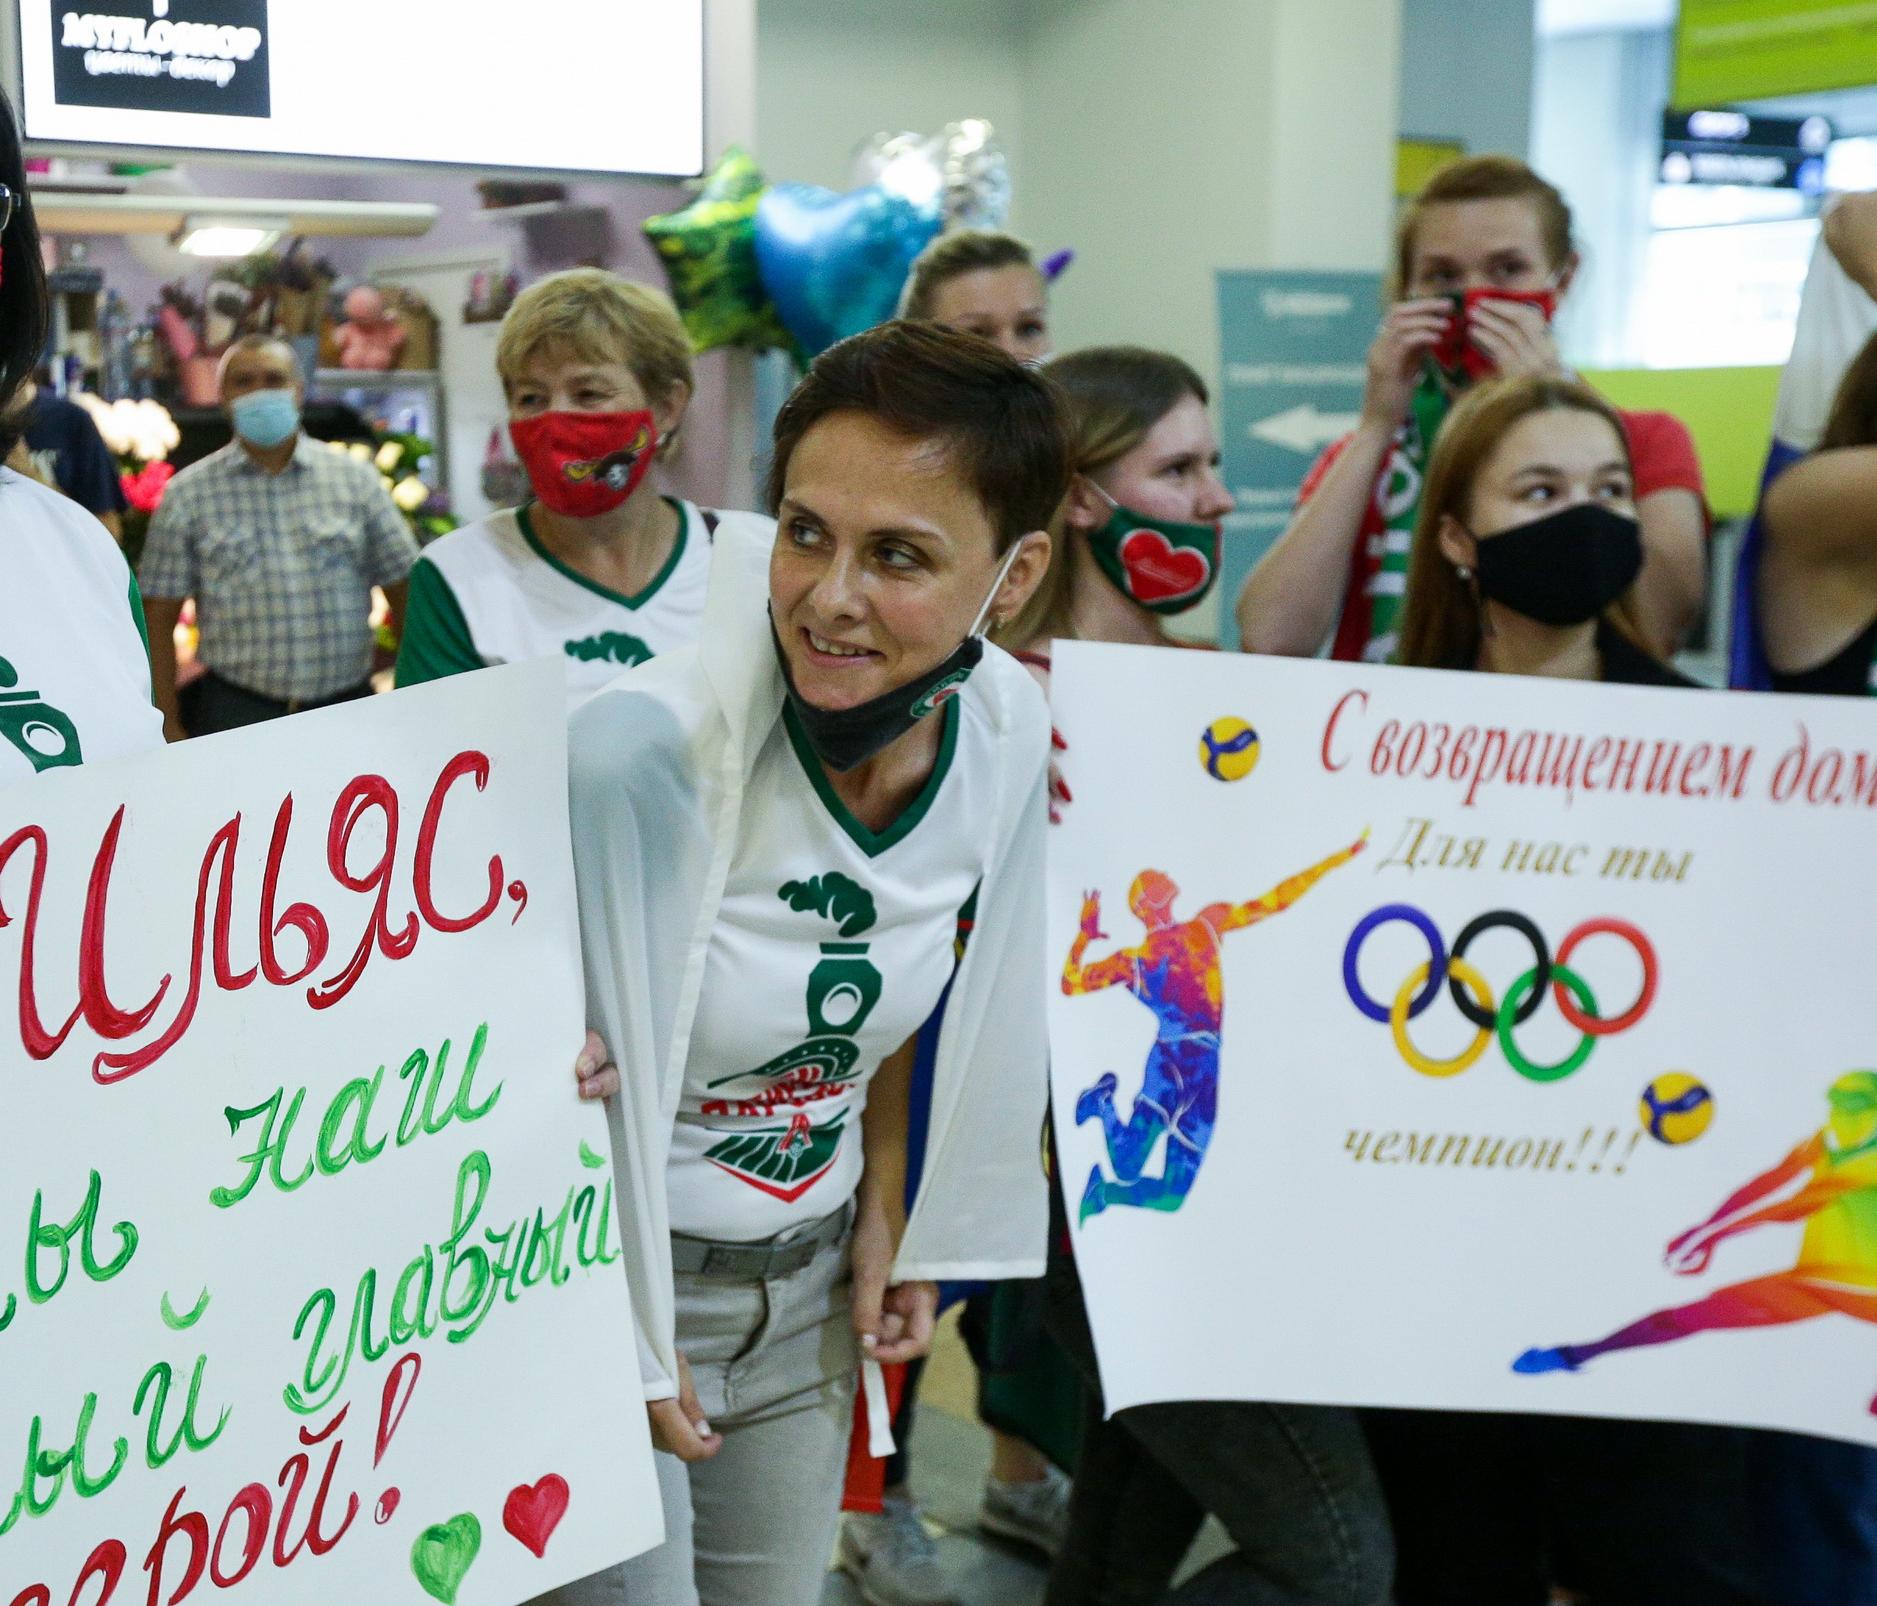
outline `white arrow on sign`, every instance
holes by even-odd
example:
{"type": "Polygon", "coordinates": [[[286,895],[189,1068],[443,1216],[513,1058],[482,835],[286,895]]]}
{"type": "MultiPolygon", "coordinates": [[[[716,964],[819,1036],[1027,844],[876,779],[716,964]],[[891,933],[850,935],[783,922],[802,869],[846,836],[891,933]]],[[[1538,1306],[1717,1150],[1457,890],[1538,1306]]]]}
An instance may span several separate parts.
{"type": "Polygon", "coordinates": [[[1319,411],[1314,404],[1304,403],[1249,425],[1248,433],[1253,438],[1301,453],[1311,453],[1355,430],[1360,420],[1359,413],[1327,413],[1319,411]]]}

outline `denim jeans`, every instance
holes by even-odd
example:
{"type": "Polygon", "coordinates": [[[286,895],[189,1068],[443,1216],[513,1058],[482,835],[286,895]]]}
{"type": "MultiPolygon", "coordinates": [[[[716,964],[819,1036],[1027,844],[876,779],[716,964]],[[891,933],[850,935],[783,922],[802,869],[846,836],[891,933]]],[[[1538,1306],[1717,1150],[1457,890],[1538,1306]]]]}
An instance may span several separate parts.
{"type": "Polygon", "coordinates": [[[1765,1544],[1770,1598],[1780,1606],[1877,1606],[1877,1452],[1867,1447],[1796,1435],[1758,1434],[1753,1447],[1756,1491],[1765,1544]]]}
{"type": "Polygon", "coordinates": [[[1164,1600],[1171,1606],[1386,1606],[1393,1569],[1393,1547],[1382,1494],[1354,1413],[1337,1408],[1229,1402],[1174,1403],[1134,1407],[1103,1421],[1092,1340],[1072,1260],[1052,1259],[1048,1284],[1050,1329],[1083,1373],[1095,1395],[1072,1495],[1068,1535],[1050,1577],[1046,1606],[1140,1606],[1164,1600]],[[1169,1583],[1208,1512],[1223,1524],[1238,1548],[1170,1593],[1169,1583]]]}
{"type": "Polygon", "coordinates": [[[753,1282],[680,1273],[675,1279],[677,1345],[689,1361],[698,1402],[724,1445],[714,1457],[688,1466],[665,1452],[655,1453],[667,1536],[664,1544],[622,1565],[536,1599],[541,1606],[817,1606],[836,1536],[859,1356],[851,1321],[851,1233],[823,1247],[808,1266],[782,1277],[753,1282]]]}

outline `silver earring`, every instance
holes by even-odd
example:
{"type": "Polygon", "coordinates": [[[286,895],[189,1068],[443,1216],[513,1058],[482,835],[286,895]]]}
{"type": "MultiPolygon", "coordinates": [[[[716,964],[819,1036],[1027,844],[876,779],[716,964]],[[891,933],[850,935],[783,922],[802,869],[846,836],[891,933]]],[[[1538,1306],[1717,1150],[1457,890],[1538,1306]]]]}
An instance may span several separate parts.
{"type": "Polygon", "coordinates": [[[1456,566],[1456,576],[1463,583],[1470,583],[1473,577],[1471,568],[1467,565],[1461,564],[1456,566]]]}

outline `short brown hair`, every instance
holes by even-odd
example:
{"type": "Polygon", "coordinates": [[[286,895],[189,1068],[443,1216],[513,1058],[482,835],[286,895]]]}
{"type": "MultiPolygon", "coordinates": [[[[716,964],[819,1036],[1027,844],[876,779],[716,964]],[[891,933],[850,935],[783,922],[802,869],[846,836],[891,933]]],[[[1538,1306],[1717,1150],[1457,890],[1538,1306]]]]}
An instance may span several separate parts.
{"type": "MultiPolygon", "coordinates": [[[[1583,382],[1543,374],[1485,381],[1467,392],[1444,421],[1425,474],[1400,620],[1398,662],[1414,667],[1473,668],[1481,637],[1478,599],[1439,547],[1440,522],[1448,514],[1469,529],[1475,481],[1489,457],[1512,428],[1530,415],[1551,411],[1582,411],[1602,418],[1616,433],[1626,465],[1632,466],[1628,436],[1619,412],[1583,382]]],[[[1606,611],[1606,618],[1639,646],[1646,640],[1634,614],[1633,588],[1606,611]]]]}
{"type": "Polygon", "coordinates": [[[778,413],[765,499],[772,514],[781,506],[791,455],[811,428],[832,414],[851,411],[867,415],[899,436],[939,444],[955,470],[965,477],[992,524],[999,554],[1025,533],[1049,528],[1071,475],[1068,435],[1056,386],[983,339],[934,324],[896,320],[848,338],[822,352],[778,413]]]}
{"type": "Polygon", "coordinates": [[[938,292],[944,284],[966,273],[1015,266],[1036,268],[1031,248],[1018,238],[1005,233],[967,229],[941,235],[923,250],[913,264],[902,294],[900,315],[907,319],[931,320],[938,292]]]}
{"type": "Polygon", "coordinates": [[[521,292],[503,319],[498,340],[495,364],[505,388],[517,382],[528,363],[547,349],[558,348],[590,363],[624,362],[652,401],[664,401],[676,387],[694,388],[690,342],[671,300],[662,292],[597,268],[577,268],[548,275],[521,292]]]}
{"type": "MultiPolygon", "coordinates": [[[[1189,395],[1208,405],[1209,397],[1205,382],[1191,366],[1175,355],[1136,346],[1086,348],[1051,361],[1047,370],[1063,396],[1068,418],[1074,473],[1094,473],[1133,451],[1161,419],[1189,395]]],[[[1072,571],[1071,533],[1058,527],[1054,533],[1049,569],[1024,608],[997,636],[999,643],[1019,649],[1039,639],[1073,635],[1068,616],[1072,571]]]]}
{"type": "Polygon", "coordinates": [[[1438,170],[1402,212],[1397,225],[1391,299],[1401,297],[1411,280],[1416,234],[1427,209],[1436,205],[1474,200],[1529,199],[1537,211],[1544,246],[1552,268],[1562,267],[1574,252],[1572,212],[1560,191],[1522,161],[1502,154],[1461,158],[1438,170]]]}

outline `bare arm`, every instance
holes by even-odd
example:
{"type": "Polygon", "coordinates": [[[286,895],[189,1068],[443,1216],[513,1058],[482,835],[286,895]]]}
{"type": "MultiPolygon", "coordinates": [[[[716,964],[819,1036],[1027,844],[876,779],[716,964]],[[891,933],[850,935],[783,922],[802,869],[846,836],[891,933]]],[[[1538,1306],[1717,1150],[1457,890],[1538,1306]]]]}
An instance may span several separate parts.
{"type": "Polygon", "coordinates": [[[1249,575],[1236,603],[1243,650],[1294,656],[1315,654],[1336,623],[1345,592],[1351,557],[1364,514],[1397,430],[1408,413],[1427,353],[1437,342],[1452,310],[1444,300],[1400,302],[1388,312],[1370,350],[1359,426],[1307,501],[1295,511],[1288,527],[1249,575]]]}
{"type": "Polygon", "coordinates": [[[1768,490],[1763,513],[1764,547],[1756,599],[1770,657],[1781,668],[1802,668],[1821,660],[1877,613],[1877,447],[1860,446],[1823,450],[1785,470],[1768,490]]]}
{"type": "Polygon", "coordinates": [[[858,1194],[853,1246],[852,1322],[866,1354],[886,1365],[912,1360],[929,1350],[936,1316],[938,1293],[936,1283],[892,1281],[892,1270],[906,1227],[905,1198],[912,1081],[917,1039],[910,1039],[884,1061],[868,1085],[862,1123],[864,1166],[858,1194]]]}
{"type": "Polygon", "coordinates": [[[151,668],[153,700],[162,714],[166,739],[172,742],[184,740],[186,736],[180,721],[176,690],[175,631],[183,604],[182,600],[144,597],[144,604],[151,668]]]}
{"type": "Polygon", "coordinates": [[[1849,278],[1873,298],[1877,298],[1877,192],[1841,196],[1824,216],[1822,231],[1825,244],[1849,278]]]}
{"type": "Polygon", "coordinates": [[[1691,490],[1672,488],[1654,492],[1639,503],[1638,510],[1645,561],[1636,584],[1635,597],[1647,645],[1666,660],[1687,640],[1704,600],[1707,581],[1706,515],[1700,499],[1691,490]]]}
{"type": "Polygon", "coordinates": [[[1232,908],[1219,928],[1222,933],[1248,926],[1289,908],[1327,874],[1347,863],[1367,847],[1368,835],[1366,829],[1361,838],[1311,867],[1286,879],[1261,896],[1232,908]]]}
{"type": "Polygon", "coordinates": [[[122,517],[117,511],[103,511],[95,515],[120,547],[123,541],[122,517]]]}
{"type": "Polygon", "coordinates": [[[1368,502],[1391,446],[1395,426],[1365,422],[1340,453],[1308,500],[1297,508],[1284,532],[1248,575],[1237,600],[1236,613],[1243,651],[1291,656],[1314,655],[1336,624],[1346,589],[1351,557],[1368,502]]]}

